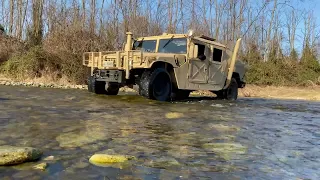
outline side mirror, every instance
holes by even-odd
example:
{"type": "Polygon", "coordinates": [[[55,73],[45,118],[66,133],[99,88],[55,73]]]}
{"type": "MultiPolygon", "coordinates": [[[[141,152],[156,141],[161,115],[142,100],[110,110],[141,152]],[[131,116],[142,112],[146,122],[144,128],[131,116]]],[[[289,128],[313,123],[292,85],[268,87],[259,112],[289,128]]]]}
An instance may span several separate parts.
{"type": "Polygon", "coordinates": [[[206,57],[203,53],[202,55],[200,55],[199,54],[198,59],[202,60],[202,61],[206,59],[206,57]]]}

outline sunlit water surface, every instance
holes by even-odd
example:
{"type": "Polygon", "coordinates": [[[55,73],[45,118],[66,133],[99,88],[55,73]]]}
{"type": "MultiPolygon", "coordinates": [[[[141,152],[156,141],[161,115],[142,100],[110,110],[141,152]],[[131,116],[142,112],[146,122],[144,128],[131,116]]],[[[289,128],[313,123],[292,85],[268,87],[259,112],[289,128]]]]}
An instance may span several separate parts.
{"type": "Polygon", "coordinates": [[[165,103],[148,100],[133,94],[123,94],[111,97],[94,95],[82,90],[69,90],[0,86],[0,145],[30,146],[42,149],[44,153],[43,157],[40,161],[11,167],[0,167],[0,179],[151,179],[283,179],[320,179],[320,102],[270,100],[262,99],[240,99],[235,102],[222,101],[208,98],[192,97],[188,100],[183,102],[165,103]],[[115,164],[101,167],[90,164],[88,160],[94,153],[110,153],[134,156],[137,158],[124,164],[115,164]],[[34,170],[30,168],[40,162],[47,162],[50,166],[44,171],[34,170]],[[49,156],[55,156],[53,161],[42,160],[49,156]]]}

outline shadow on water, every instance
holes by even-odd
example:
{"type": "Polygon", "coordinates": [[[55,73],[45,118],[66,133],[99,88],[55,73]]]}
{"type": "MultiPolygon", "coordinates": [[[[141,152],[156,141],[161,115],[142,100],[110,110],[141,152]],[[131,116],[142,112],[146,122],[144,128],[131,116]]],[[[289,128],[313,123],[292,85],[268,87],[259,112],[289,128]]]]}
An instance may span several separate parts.
{"type": "Polygon", "coordinates": [[[0,122],[0,145],[32,146],[40,148],[45,152],[40,162],[45,162],[49,164],[47,171],[38,171],[29,169],[39,162],[29,163],[22,166],[0,167],[0,177],[12,177],[16,179],[144,179],[213,179],[279,179],[319,179],[320,175],[317,169],[320,161],[319,148],[320,135],[318,129],[320,125],[320,103],[299,101],[287,101],[241,98],[235,102],[219,100],[213,97],[192,97],[185,101],[173,102],[160,102],[148,100],[135,94],[125,93],[115,96],[94,95],[82,90],[66,90],[14,87],[5,87],[0,96],[4,99],[0,106],[1,113],[0,122]],[[89,157],[96,153],[121,154],[137,157],[126,164],[117,164],[106,167],[101,167],[93,165],[88,162],[89,157]],[[44,157],[54,156],[54,161],[45,161],[44,157]]]}
{"type": "Polygon", "coordinates": [[[0,101],[8,101],[10,99],[6,98],[0,98],[0,101]]]}

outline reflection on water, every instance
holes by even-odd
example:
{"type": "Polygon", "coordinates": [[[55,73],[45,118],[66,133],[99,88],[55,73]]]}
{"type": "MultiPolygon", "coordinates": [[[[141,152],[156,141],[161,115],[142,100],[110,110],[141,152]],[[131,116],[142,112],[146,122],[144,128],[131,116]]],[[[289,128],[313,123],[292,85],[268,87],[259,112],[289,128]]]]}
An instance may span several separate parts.
{"type": "Polygon", "coordinates": [[[257,99],[241,99],[236,102],[229,102],[195,97],[183,102],[166,103],[147,100],[139,96],[130,94],[111,97],[94,95],[81,90],[64,90],[1,86],[0,99],[0,145],[33,146],[41,149],[45,152],[43,157],[54,156],[54,160],[48,162],[49,166],[46,171],[38,171],[29,169],[37,163],[27,163],[22,165],[9,167],[0,167],[0,177],[9,179],[13,178],[18,179],[155,179],[258,179],[262,178],[271,179],[295,179],[299,178],[320,179],[318,168],[320,164],[320,103],[297,101],[284,101],[257,99]],[[124,164],[116,164],[101,167],[90,164],[88,160],[95,153],[111,153],[134,156],[135,159],[124,164]]]}

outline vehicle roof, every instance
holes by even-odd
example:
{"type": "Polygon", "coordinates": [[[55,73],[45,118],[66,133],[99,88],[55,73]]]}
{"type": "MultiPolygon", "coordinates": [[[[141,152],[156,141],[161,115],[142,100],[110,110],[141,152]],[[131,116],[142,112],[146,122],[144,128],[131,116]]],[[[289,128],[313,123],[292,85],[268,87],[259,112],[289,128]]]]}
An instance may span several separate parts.
{"type": "MultiPolygon", "coordinates": [[[[173,35],[175,39],[176,38],[185,38],[189,36],[186,34],[173,34],[163,33],[162,35],[152,36],[140,37],[136,39],[138,41],[143,39],[144,40],[153,40],[162,39],[171,38],[173,35]]],[[[193,39],[200,41],[217,46],[221,47],[222,48],[226,48],[226,45],[224,45],[220,43],[216,42],[214,38],[211,38],[207,36],[202,35],[200,36],[194,36],[193,39]]]]}

